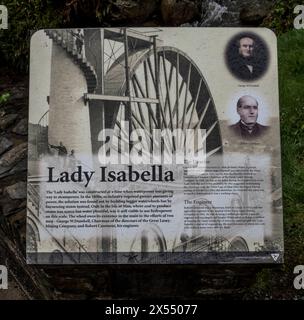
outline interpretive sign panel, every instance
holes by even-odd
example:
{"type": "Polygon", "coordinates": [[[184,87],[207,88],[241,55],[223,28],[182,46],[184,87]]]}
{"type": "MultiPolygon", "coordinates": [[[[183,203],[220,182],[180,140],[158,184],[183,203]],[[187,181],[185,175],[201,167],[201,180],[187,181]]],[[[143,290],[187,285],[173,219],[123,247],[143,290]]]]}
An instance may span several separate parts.
{"type": "Polygon", "coordinates": [[[104,29],[50,29],[37,31],[31,38],[27,226],[27,263],[49,264],[158,263],[162,264],[223,263],[283,263],[283,245],[280,140],[276,36],[269,30],[261,28],[252,29],[234,28],[108,28],[104,29]]]}

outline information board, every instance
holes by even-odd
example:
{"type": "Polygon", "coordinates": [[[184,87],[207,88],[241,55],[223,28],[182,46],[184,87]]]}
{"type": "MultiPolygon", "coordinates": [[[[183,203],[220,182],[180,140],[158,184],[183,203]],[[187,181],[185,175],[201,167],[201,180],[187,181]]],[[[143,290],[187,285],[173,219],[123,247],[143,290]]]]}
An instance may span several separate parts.
{"type": "Polygon", "coordinates": [[[37,31],[31,38],[30,76],[27,226],[27,261],[32,264],[125,264],[129,263],[162,264],[253,263],[283,263],[283,240],[279,108],[276,36],[269,30],[261,28],[106,28],[102,29],[50,29],[37,31]]]}

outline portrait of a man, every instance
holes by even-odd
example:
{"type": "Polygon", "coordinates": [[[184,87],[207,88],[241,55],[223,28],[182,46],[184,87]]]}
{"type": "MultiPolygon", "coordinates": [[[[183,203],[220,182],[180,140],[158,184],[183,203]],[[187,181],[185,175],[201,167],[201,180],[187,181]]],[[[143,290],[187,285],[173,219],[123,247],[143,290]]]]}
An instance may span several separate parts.
{"type": "Polygon", "coordinates": [[[269,126],[262,125],[257,122],[258,117],[259,105],[257,100],[253,97],[249,95],[244,95],[238,99],[237,103],[236,110],[240,118],[238,122],[230,126],[230,128],[234,134],[240,138],[247,139],[256,138],[260,137],[268,131],[269,126]]]}
{"type": "Polygon", "coordinates": [[[237,78],[246,81],[250,81],[255,80],[259,78],[263,75],[267,68],[268,64],[268,53],[267,48],[263,41],[254,35],[252,34],[242,34],[233,38],[228,45],[226,52],[226,61],[228,68],[233,75],[237,78]]]}

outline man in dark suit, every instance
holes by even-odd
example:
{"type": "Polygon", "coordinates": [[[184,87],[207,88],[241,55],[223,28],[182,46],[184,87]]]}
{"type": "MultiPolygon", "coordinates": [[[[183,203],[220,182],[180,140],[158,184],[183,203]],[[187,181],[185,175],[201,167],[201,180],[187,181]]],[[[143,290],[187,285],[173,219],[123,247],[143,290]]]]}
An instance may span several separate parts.
{"type": "Polygon", "coordinates": [[[261,66],[257,63],[255,53],[255,41],[248,36],[246,36],[239,39],[237,45],[238,43],[238,56],[233,63],[231,67],[234,74],[239,78],[243,80],[248,80],[246,81],[257,79],[260,75],[262,73],[261,66]]]}
{"type": "Polygon", "coordinates": [[[237,103],[237,112],[240,117],[240,121],[235,124],[230,126],[230,128],[236,136],[245,139],[256,138],[262,136],[270,127],[262,125],[257,123],[258,113],[258,102],[254,97],[247,95],[240,97],[237,103]]]}

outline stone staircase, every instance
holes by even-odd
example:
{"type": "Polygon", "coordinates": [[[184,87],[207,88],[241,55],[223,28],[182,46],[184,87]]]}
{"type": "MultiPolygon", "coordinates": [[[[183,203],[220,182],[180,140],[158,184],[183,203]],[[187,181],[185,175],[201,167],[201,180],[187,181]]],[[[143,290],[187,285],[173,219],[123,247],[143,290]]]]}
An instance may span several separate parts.
{"type": "Polygon", "coordinates": [[[84,49],[85,49],[83,44],[81,53],[78,52],[76,44],[77,36],[72,29],[66,30],[62,30],[56,29],[58,30],[45,30],[46,35],[55,43],[63,48],[80,68],[82,71],[86,79],[88,88],[88,93],[94,93],[97,85],[97,76],[95,71],[91,64],[88,61],[85,56],[84,49]]]}

